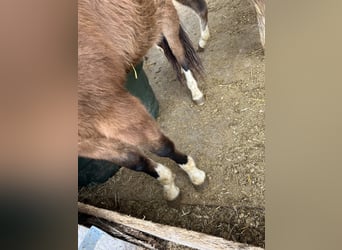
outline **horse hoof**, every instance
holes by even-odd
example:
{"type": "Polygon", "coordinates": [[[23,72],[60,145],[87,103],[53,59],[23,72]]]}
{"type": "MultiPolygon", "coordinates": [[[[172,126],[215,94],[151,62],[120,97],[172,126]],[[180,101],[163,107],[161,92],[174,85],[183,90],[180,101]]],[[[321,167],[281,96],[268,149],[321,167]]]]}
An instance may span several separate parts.
{"type": "Polygon", "coordinates": [[[201,185],[205,182],[206,178],[206,176],[205,172],[199,169],[198,170],[197,168],[195,173],[193,172],[191,173],[190,178],[191,182],[196,186],[200,186],[201,185]]]}
{"type": "Polygon", "coordinates": [[[200,46],[198,46],[197,52],[200,52],[198,53],[203,52],[204,52],[205,49],[200,46]]]}
{"type": "Polygon", "coordinates": [[[182,194],[180,191],[180,193],[175,199],[170,201],[171,200],[167,201],[167,204],[168,206],[176,209],[180,207],[182,198],[182,194]]]}
{"type": "Polygon", "coordinates": [[[180,190],[177,186],[173,186],[173,187],[169,189],[169,188],[166,189],[164,185],[164,198],[168,201],[172,201],[176,199],[179,195],[180,194],[180,190]]]}
{"type": "Polygon", "coordinates": [[[198,185],[193,185],[196,191],[199,192],[200,192],[206,189],[209,185],[209,179],[207,178],[205,178],[204,182],[202,184],[198,185]]]}
{"type": "Polygon", "coordinates": [[[205,101],[204,96],[203,96],[198,99],[196,99],[192,100],[196,103],[195,104],[199,105],[203,105],[205,101]]]}
{"type": "Polygon", "coordinates": [[[204,49],[204,48],[206,45],[207,41],[203,39],[200,39],[199,43],[199,47],[204,49]]]}

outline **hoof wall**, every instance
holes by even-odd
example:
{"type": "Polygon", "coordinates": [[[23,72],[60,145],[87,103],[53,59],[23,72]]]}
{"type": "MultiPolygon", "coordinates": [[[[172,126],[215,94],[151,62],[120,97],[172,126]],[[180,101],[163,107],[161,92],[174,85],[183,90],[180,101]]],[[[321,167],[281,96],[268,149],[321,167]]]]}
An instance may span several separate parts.
{"type": "Polygon", "coordinates": [[[194,100],[196,99],[193,100],[196,105],[203,105],[205,101],[204,96],[201,97],[201,98],[194,100]]]}
{"type": "Polygon", "coordinates": [[[209,186],[209,181],[207,177],[202,184],[198,185],[193,185],[196,191],[200,192],[204,190],[209,186]]]}

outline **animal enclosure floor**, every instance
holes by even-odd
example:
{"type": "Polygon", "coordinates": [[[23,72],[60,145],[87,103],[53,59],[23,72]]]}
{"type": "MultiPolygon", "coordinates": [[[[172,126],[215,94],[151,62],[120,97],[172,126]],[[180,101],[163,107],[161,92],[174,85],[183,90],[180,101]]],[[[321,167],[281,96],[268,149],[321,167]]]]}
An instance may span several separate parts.
{"type": "MultiPolygon", "coordinates": [[[[205,189],[198,191],[192,186],[185,173],[169,160],[155,157],[153,158],[169,167],[176,175],[176,184],[181,188],[182,196],[179,207],[171,207],[163,200],[161,187],[157,181],[146,175],[122,168],[116,175],[104,184],[81,189],[79,193],[79,200],[101,207],[114,210],[148,220],[214,235],[227,239],[264,247],[265,235],[264,210],[265,200],[265,113],[264,56],[260,41],[255,10],[248,0],[209,0],[209,25],[211,37],[204,52],[200,53],[206,72],[206,79],[199,82],[199,86],[206,98],[204,106],[198,106],[193,103],[189,92],[186,87],[177,81],[175,73],[166,59],[158,49],[151,49],[144,64],[144,68],[160,105],[160,115],[157,120],[164,133],[174,141],[178,150],[191,155],[195,160],[199,168],[207,173],[209,184],[205,189]]],[[[198,19],[192,11],[177,4],[183,25],[197,48],[200,32],[198,19]]]]}

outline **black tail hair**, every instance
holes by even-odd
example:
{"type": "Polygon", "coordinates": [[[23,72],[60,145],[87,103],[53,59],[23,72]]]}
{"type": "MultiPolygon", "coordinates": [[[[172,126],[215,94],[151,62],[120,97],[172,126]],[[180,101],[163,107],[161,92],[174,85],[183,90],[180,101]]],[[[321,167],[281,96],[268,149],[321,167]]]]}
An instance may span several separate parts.
{"type": "MultiPolygon", "coordinates": [[[[192,72],[195,79],[198,80],[198,78],[204,78],[204,68],[202,62],[197,53],[189,37],[180,24],[179,34],[179,38],[184,49],[185,53],[185,59],[188,67],[192,72]]],[[[178,80],[182,82],[181,64],[178,62],[171,49],[165,37],[163,36],[162,40],[160,41],[158,45],[164,50],[164,53],[166,57],[176,72],[178,80]]]]}

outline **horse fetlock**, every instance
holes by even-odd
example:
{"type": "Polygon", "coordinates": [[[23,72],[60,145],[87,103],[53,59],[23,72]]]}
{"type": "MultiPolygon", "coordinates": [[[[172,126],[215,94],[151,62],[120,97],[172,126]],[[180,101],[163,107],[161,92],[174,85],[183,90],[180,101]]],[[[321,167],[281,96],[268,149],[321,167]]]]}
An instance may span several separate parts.
{"type": "Polygon", "coordinates": [[[163,187],[164,197],[165,199],[170,201],[176,199],[178,196],[180,192],[179,188],[176,186],[174,182],[175,178],[176,175],[172,173],[170,169],[169,169],[163,165],[158,163],[155,169],[159,177],[157,179],[163,187]]]}
{"type": "Polygon", "coordinates": [[[169,185],[173,183],[174,183],[175,176],[176,175],[172,173],[170,169],[169,169],[163,165],[158,163],[155,169],[159,177],[156,179],[163,185],[169,185]]]}
{"type": "Polygon", "coordinates": [[[181,164],[179,165],[188,175],[191,181],[194,185],[200,185],[204,183],[206,176],[205,172],[197,168],[195,163],[192,157],[190,156],[188,156],[188,162],[185,164],[181,164]]]}

